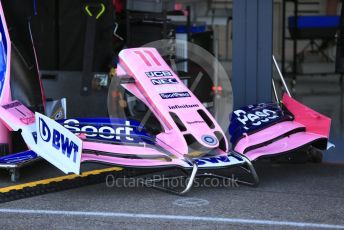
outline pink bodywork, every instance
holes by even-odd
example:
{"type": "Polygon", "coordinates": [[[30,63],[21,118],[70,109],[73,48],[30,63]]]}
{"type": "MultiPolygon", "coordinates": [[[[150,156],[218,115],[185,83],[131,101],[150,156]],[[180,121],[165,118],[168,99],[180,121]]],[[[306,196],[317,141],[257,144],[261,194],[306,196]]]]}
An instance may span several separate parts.
{"type": "MultiPolygon", "coordinates": [[[[4,78],[4,83],[2,91],[0,97],[0,105],[6,104],[10,102],[11,100],[10,79],[10,70],[11,64],[10,66],[11,54],[11,41],[9,36],[7,27],[3,10],[1,3],[0,4],[0,15],[3,27],[4,27],[5,38],[1,38],[7,41],[7,45],[6,64],[6,72],[4,78]]],[[[0,144],[9,144],[10,146],[10,152],[12,148],[11,146],[10,135],[9,131],[6,127],[2,121],[0,124],[0,144]]]]}
{"type": "Polygon", "coordinates": [[[6,118],[6,122],[5,120],[4,125],[6,125],[7,129],[11,131],[18,131],[11,128],[14,127],[22,128],[20,127],[25,126],[31,125],[35,123],[35,114],[29,109],[18,101],[13,101],[13,102],[3,105],[0,106],[0,112],[4,118],[5,116],[6,118]],[[12,127],[11,126],[7,124],[11,124],[12,127]]]}
{"type": "MultiPolygon", "coordinates": [[[[6,69],[2,91],[0,97],[0,105],[5,105],[12,102],[11,89],[10,83],[11,61],[11,40],[8,31],[7,25],[4,14],[3,8],[1,2],[0,5],[0,15],[4,33],[5,33],[5,39],[3,36],[2,40],[6,40],[7,45],[6,62],[6,69]]],[[[0,124],[0,144],[8,144],[9,146],[9,151],[12,152],[12,143],[10,135],[11,128],[6,124],[6,121],[2,121],[0,124]]],[[[43,106],[45,107],[45,96],[42,83],[40,76],[36,76],[40,79],[39,80],[41,90],[43,106]]],[[[23,110],[29,110],[23,106],[19,108],[23,110]]],[[[38,63],[36,58],[36,66],[38,70],[38,63]]],[[[34,119],[34,116],[31,116],[33,113],[29,116],[34,119]]],[[[35,59],[36,57],[36,53],[33,54],[35,54],[35,59]]],[[[35,48],[34,51],[35,52],[35,48]]]]}
{"type": "Polygon", "coordinates": [[[325,148],[328,140],[331,123],[331,119],[317,112],[298,102],[286,94],[284,94],[282,103],[296,118],[292,121],[286,121],[278,123],[250,135],[243,137],[235,146],[234,150],[247,156],[251,160],[255,160],[260,157],[269,156],[290,152],[304,146],[314,144],[323,148],[325,148]]]}
{"type": "Polygon", "coordinates": [[[293,114],[295,118],[294,121],[302,124],[307,128],[307,132],[318,134],[324,136],[329,137],[331,124],[331,119],[321,114],[302,104],[297,101],[286,94],[284,94],[283,99],[283,105],[287,107],[289,111],[293,114]]]}
{"type": "Polygon", "coordinates": [[[191,151],[183,135],[191,134],[203,148],[210,150],[215,149],[217,156],[222,155],[227,157],[228,145],[224,137],[225,147],[224,151],[219,149],[219,141],[215,133],[221,137],[225,136],[220,127],[212,116],[188,88],[182,82],[166,63],[155,48],[134,48],[121,51],[119,55],[120,61],[117,71],[118,77],[129,75],[135,79],[135,83],[122,84],[122,86],[132,93],[139,99],[148,106],[163,126],[164,131],[156,136],[156,145],[165,150],[165,154],[149,145],[142,147],[104,144],[84,141],[83,149],[107,152],[125,155],[137,155],[140,159],[133,159],[91,154],[84,152],[81,159],[82,162],[93,161],[111,163],[119,165],[142,167],[165,166],[175,166],[190,167],[183,158],[191,151]],[[186,92],[191,96],[184,97],[163,99],[159,94],[169,93],[173,93],[186,92]],[[154,85],[151,80],[163,78],[175,79],[175,84],[168,84],[154,85]],[[175,113],[184,124],[186,131],[180,130],[171,116],[170,112],[175,113]],[[162,71],[169,72],[171,76],[151,77],[147,76],[147,72],[162,71]],[[214,125],[209,127],[197,110],[203,110],[214,125]],[[216,140],[216,144],[208,144],[202,139],[205,135],[210,136],[216,140]]]}
{"type": "Polygon", "coordinates": [[[127,89],[132,91],[135,86],[140,91],[146,100],[146,102],[155,115],[162,120],[165,128],[165,132],[158,135],[158,139],[170,146],[174,146],[175,150],[181,154],[188,154],[188,147],[183,136],[185,134],[192,134],[198,142],[206,147],[211,148],[219,147],[216,145],[209,145],[202,140],[202,136],[207,135],[215,137],[213,132],[217,131],[224,135],[221,129],[210,113],[205,108],[188,88],[184,85],[159,54],[155,48],[138,48],[124,50],[119,54],[120,60],[120,64],[125,70],[127,74],[131,76],[136,80],[136,85],[132,84],[132,89],[129,85],[127,89]],[[166,78],[177,78],[178,84],[153,85],[151,81],[155,77],[148,77],[145,73],[154,71],[169,71],[173,75],[166,78]],[[176,92],[188,92],[192,97],[188,97],[169,99],[162,99],[159,94],[164,93],[173,93],[176,92]],[[188,130],[184,132],[179,131],[169,112],[173,112],[178,116],[188,130]],[[212,129],[205,123],[203,119],[197,111],[198,110],[203,110],[212,121],[214,124],[214,128],[212,129]],[[177,106],[192,105],[195,107],[180,109],[171,109],[171,107],[177,106]],[[202,121],[198,123],[190,123],[196,121],[202,121]]]}

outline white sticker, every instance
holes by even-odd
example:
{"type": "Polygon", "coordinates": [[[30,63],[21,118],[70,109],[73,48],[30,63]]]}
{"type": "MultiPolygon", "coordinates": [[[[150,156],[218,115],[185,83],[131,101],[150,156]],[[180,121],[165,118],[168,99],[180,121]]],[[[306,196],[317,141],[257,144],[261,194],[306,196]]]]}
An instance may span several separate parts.
{"type": "Polygon", "coordinates": [[[37,140],[37,146],[35,146],[34,151],[39,155],[61,170],[66,174],[72,172],[79,175],[80,169],[80,163],[82,148],[82,141],[75,135],[70,131],[59,124],[53,120],[41,114],[36,112],[35,115],[36,120],[37,140]]]}

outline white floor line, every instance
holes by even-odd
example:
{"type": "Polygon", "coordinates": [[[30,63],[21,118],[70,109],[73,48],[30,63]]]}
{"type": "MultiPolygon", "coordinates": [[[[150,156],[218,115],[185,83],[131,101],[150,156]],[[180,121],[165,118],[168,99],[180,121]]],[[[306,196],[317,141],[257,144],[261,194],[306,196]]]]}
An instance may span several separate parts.
{"type": "Polygon", "coordinates": [[[344,225],[326,224],[317,223],[301,222],[281,221],[250,219],[233,218],[215,217],[190,216],[178,215],[170,215],[148,214],[123,213],[111,212],[90,212],[76,211],[54,210],[41,210],[19,209],[0,209],[0,213],[28,214],[31,215],[46,215],[69,216],[106,217],[122,218],[143,219],[161,220],[178,221],[197,221],[206,222],[227,223],[236,224],[259,225],[279,226],[292,227],[305,228],[338,229],[344,229],[344,225]]]}

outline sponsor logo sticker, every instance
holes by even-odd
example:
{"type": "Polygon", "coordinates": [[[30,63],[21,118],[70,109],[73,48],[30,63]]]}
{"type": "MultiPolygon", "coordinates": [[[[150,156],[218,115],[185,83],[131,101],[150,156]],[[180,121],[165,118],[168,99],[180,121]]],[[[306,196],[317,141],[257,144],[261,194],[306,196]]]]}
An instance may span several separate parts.
{"type": "Polygon", "coordinates": [[[205,123],[205,121],[190,121],[192,122],[188,121],[186,123],[191,125],[192,124],[198,124],[205,123]]]}
{"type": "Polygon", "coordinates": [[[122,141],[120,140],[135,141],[132,137],[134,129],[132,127],[130,123],[130,121],[125,121],[125,125],[124,123],[122,128],[122,126],[102,125],[97,125],[99,126],[88,124],[90,125],[86,125],[80,124],[80,122],[76,119],[67,119],[69,120],[65,120],[63,124],[65,128],[76,134],[85,133],[85,137],[104,139],[122,141]]]}
{"type": "Polygon", "coordinates": [[[203,158],[197,159],[195,160],[196,162],[199,166],[204,165],[204,166],[209,165],[207,166],[216,165],[221,165],[221,164],[230,162],[229,158],[226,156],[218,156],[220,157],[203,158]]]}
{"type": "Polygon", "coordinates": [[[36,121],[35,120],[34,114],[21,103],[17,101],[15,101],[1,106],[5,109],[12,115],[19,119],[23,124],[28,125],[32,124],[36,121]]]}
{"type": "Polygon", "coordinates": [[[155,77],[166,77],[173,76],[171,72],[169,71],[151,71],[149,72],[145,72],[146,76],[150,78],[155,77]]]}
{"type": "Polygon", "coordinates": [[[155,91],[158,93],[164,93],[172,91],[181,91],[185,90],[185,86],[184,88],[182,84],[174,84],[172,85],[166,85],[167,87],[155,87],[155,91]],[[168,87],[168,89],[166,88],[168,87]]]}
{"type": "Polygon", "coordinates": [[[256,111],[253,113],[249,113],[243,110],[239,109],[240,110],[235,110],[234,113],[237,117],[237,120],[243,124],[245,129],[249,129],[246,124],[250,124],[254,126],[259,126],[263,124],[261,123],[266,123],[279,117],[277,113],[277,112],[268,109],[264,109],[260,111],[256,111]]]}
{"type": "Polygon", "coordinates": [[[151,79],[151,82],[154,84],[152,85],[157,85],[172,84],[178,84],[178,81],[174,78],[161,78],[157,79],[151,79]]]}
{"type": "Polygon", "coordinates": [[[108,119],[110,118],[79,118],[75,119],[58,120],[58,122],[66,128],[77,136],[82,134],[81,139],[105,140],[111,142],[138,143],[147,143],[153,145],[155,144],[153,137],[146,133],[145,129],[141,126],[139,122],[131,120],[116,118],[108,119]]]}
{"type": "Polygon", "coordinates": [[[18,107],[22,105],[22,103],[21,103],[17,101],[9,104],[7,104],[2,106],[3,108],[7,110],[13,108],[18,107]]]}
{"type": "Polygon", "coordinates": [[[169,106],[168,105],[169,109],[173,110],[171,109],[181,109],[192,108],[196,108],[200,106],[198,104],[194,104],[188,105],[190,104],[185,104],[183,105],[179,105],[169,106]]]}
{"type": "Polygon", "coordinates": [[[52,147],[59,151],[61,154],[66,156],[67,158],[72,159],[73,162],[76,163],[77,157],[79,150],[80,146],[71,140],[70,140],[68,136],[62,133],[55,129],[51,130],[43,118],[39,118],[39,134],[41,138],[42,141],[50,143],[52,147]]]}
{"type": "Polygon", "coordinates": [[[191,95],[187,92],[175,92],[173,93],[160,93],[161,98],[164,99],[169,99],[180,98],[191,97],[191,95]]]}
{"type": "Polygon", "coordinates": [[[80,167],[80,163],[82,147],[82,141],[70,131],[51,119],[42,114],[36,113],[37,146],[34,146],[33,150],[38,154],[57,167],[61,170],[66,173],[73,172],[79,174],[80,167]]]}
{"type": "Polygon", "coordinates": [[[203,142],[209,145],[214,146],[218,144],[218,140],[214,137],[209,135],[204,135],[200,138],[204,141],[203,142]]]}

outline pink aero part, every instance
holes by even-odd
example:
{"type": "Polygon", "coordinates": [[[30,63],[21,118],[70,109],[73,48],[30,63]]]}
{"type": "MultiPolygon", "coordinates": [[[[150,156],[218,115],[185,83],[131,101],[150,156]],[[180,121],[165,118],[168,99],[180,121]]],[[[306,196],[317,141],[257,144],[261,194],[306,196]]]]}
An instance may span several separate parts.
{"type": "MultiPolygon", "coordinates": [[[[6,123],[3,124],[9,123],[13,126],[18,127],[30,125],[34,123],[35,123],[35,117],[34,113],[18,101],[13,101],[13,102],[6,104],[1,105],[0,108],[0,112],[4,118],[5,116],[6,118],[6,123]]],[[[9,130],[13,131],[12,127],[6,126],[9,130]]]]}
{"type": "Polygon", "coordinates": [[[91,142],[83,141],[83,150],[84,152],[81,157],[81,162],[94,161],[124,166],[146,167],[167,166],[172,166],[191,167],[186,162],[182,160],[161,152],[151,147],[123,145],[116,145],[106,144],[91,142]],[[90,150],[94,150],[97,154],[91,154],[87,152],[90,150]],[[104,155],[100,154],[102,152],[106,153],[104,155]],[[121,157],[116,157],[116,155],[121,155],[121,157]],[[132,157],[138,157],[136,158],[130,158],[132,157]],[[107,153],[109,155],[105,155],[107,153]],[[113,153],[113,155],[110,154],[113,153]]]}
{"type": "Polygon", "coordinates": [[[286,153],[297,149],[308,144],[310,144],[315,141],[327,139],[325,137],[317,134],[308,133],[304,132],[299,132],[283,138],[268,145],[246,152],[245,155],[251,160],[255,160],[260,157],[266,156],[270,156],[280,154],[286,153]]]}
{"type": "Polygon", "coordinates": [[[9,35],[7,26],[3,10],[1,3],[0,4],[0,15],[3,27],[4,27],[5,38],[2,38],[2,40],[6,40],[7,45],[6,62],[6,73],[5,73],[3,89],[1,93],[0,102],[1,106],[3,104],[9,103],[11,100],[10,81],[11,58],[11,41],[9,35]]]}
{"type": "Polygon", "coordinates": [[[295,100],[286,94],[284,94],[282,103],[294,116],[294,120],[278,123],[250,135],[248,135],[239,140],[234,149],[236,151],[247,156],[251,160],[255,160],[260,157],[280,154],[292,151],[307,145],[314,145],[323,149],[326,149],[331,123],[331,119],[311,109],[295,100]]]}
{"type": "Polygon", "coordinates": [[[114,145],[101,143],[84,141],[83,144],[83,150],[93,150],[99,152],[109,153],[113,153],[125,155],[138,155],[143,158],[148,157],[163,158],[167,155],[147,146],[149,146],[150,145],[145,146],[123,145],[114,145]]]}
{"type": "Polygon", "coordinates": [[[190,166],[186,162],[181,160],[177,158],[172,160],[173,161],[167,161],[152,159],[134,159],[118,157],[101,155],[98,155],[83,153],[81,158],[81,162],[97,162],[101,163],[112,164],[120,166],[135,167],[153,167],[174,166],[178,166],[186,168],[190,168],[190,166]]]}
{"type": "MultiPolygon", "coordinates": [[[[175,146],[169,149],[181,155],[189,153],[188,146],[183,135],[190,134],[202,145],[210,149],[218,147],[219,143],[212,145],[204,141],[204,136],[210,136],[217,140],[217,138],[214,133],[216,132],[220,134],[224,137],[224,133],[208,111],[204,107],[189,89],[184,85],[159,54],[155,48],[137,48],[124,50],[119,54],[121,71],[123,70],[135,79],[136,83],[126,87],[130,92],[139,91],[144,99],[143,101],[151,110],[162,123],[166,131],[156,137],[168,146],[175,146]],[[175,79],[176,84],[162,84],[157,86],[152,83],[152,79],[160,79],[162,78],[175,79]],[[186,129],[185,131],[179,129],[171,115],[171,113],[175,114],[183,123],[186,129]],[[198,111],[200,110],[214,123],[210,128],[198,111]],[[154,76],[154,73],[159,73],[159,76],[154,76]],[[161,72],[166,73],[163,77],[161,72]],[[174,97],[173,94],[179,95],[174,97]]],[[[229,147],[226,141],[226,149],[229,147]]]]}
{"type": "Polygon", "coordinates": [[[286,94],[284,94],[283,99],[283,105],[287,107],[287,108],[294,116],[295,117],[294,121],[302,124],[306,127],[306,131],[308,132],[317,134],[325,136],[328,138],[330,133],[331,121],[331,119],[319,113],[304,105],[292,98],[286,94]]]}
{"type": "MultiPolygon", "coordinates": [[[[2,40],[6,40],[7,45],[6,62],[6,70],[4,78],[3,88],[0,97],[0,105],[2,105],[10,102],[11,100],[10,82],[11,54],[11,42],[8,31],[7,25],[5,19],[4,12],[1,3],[0,4],[0,15],[2,23],[4,34],[5,32],[5,38],[2,38],[2,40]]],[[[0,122],[0,143],[2,144],[6,144],[4,143],[11,145],[10,137],[10,133],[6,126],[4,122],[0,122]]],[[[10,152],[12,148],[12,147],[13,146],[10,146],[10,152]]]]}
{"type": "Polygon", "coordinates": [[[283,135],[294,130],[304,128],[304,126],[298,123],[291,121],[287,121],[279,123],[278,123],[274,125],[260,131],[244,137],[239,140],[235,147],[235,151],[239,152],[240,153],[245,153],[247,148],[251,146],[259,145],[261,143],[267,142],[283,135]]]}

